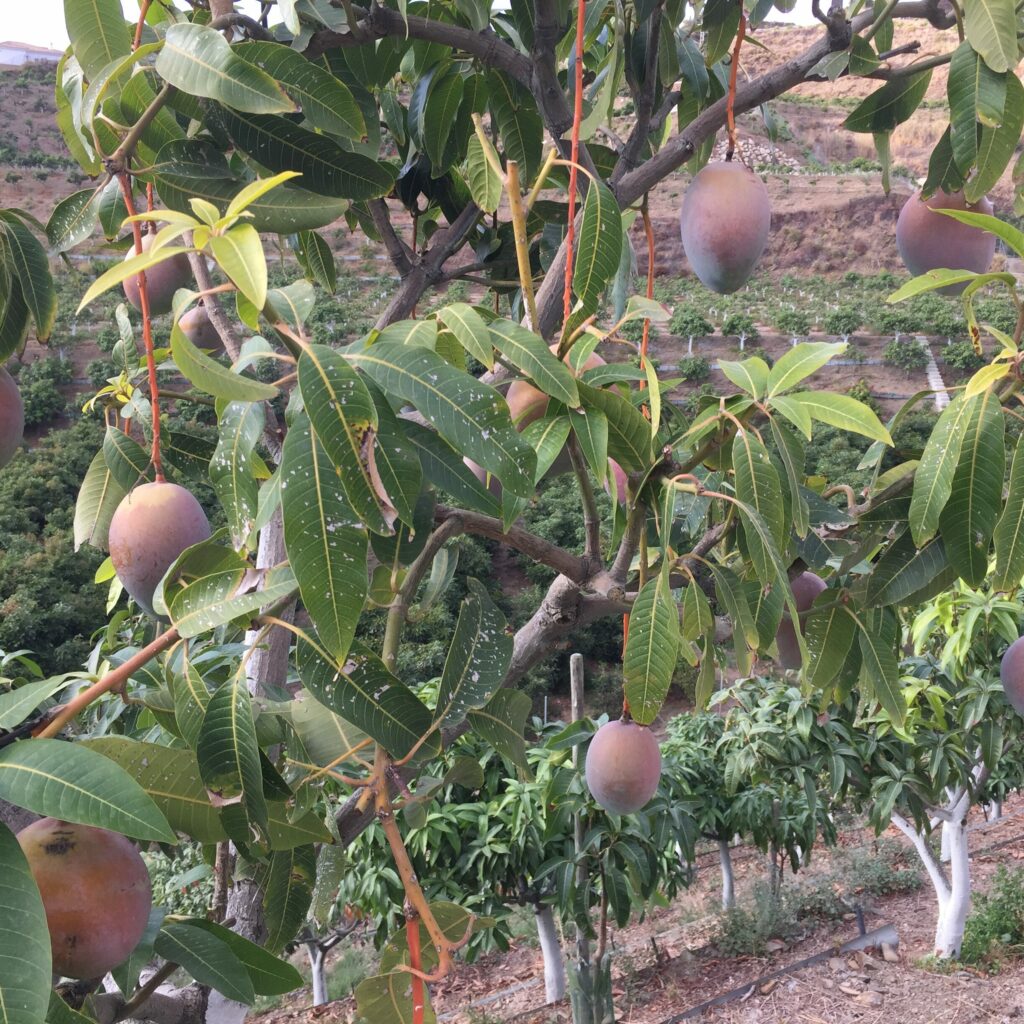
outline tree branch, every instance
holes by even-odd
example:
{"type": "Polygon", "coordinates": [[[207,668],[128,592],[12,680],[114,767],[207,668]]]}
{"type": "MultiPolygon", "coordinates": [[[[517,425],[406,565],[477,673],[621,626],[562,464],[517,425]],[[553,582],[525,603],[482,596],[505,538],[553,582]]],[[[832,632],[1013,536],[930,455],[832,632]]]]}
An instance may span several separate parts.
{"type": "Polygon", "coordinates": [[[891,816],[892,823],[911,840],[931,880],[937,896],[940,903],[950,898],[950,884],[943,868],[935,857],[924,836],[900,814],[894,811],[891,816]]]}
{"type": "Polygon", "coordinates": [[[382,328],[394,322],[410,317],[426,289],[444,281],[444,264],[463,244],[478,220],[481,212],[475,203],[470,202],[448,227],[435,233],[431,249],[410,270],[378,320],[377,327],[382,328]]]}
{"type": "Polygon", "coordinates": [[[380,235],[391,262],[402,278],[406,276],[412,271],[415,255],[398,235],[394,228],[390,215],[390,211],[385,200],[380,198],[371,200],[367,203],[373,222],[380,235]]]}
{"type": "Polygon", "coordinates": [[[360,39],[350,33],[340,33],[329,30],[315,31],[304,52],[307,57],[316,57],[331,49],[361,45],[367,41],[393,36],[435,42],[472,55],[488,66],[506,72],[526,87],[530,87],[532,71],[530,60],[490,30],[476,32],[469,28],[413,15],[405,17],[397,10],[374,4],[369,11],[353,6],[353,10],[359,18],[360,39]]]}

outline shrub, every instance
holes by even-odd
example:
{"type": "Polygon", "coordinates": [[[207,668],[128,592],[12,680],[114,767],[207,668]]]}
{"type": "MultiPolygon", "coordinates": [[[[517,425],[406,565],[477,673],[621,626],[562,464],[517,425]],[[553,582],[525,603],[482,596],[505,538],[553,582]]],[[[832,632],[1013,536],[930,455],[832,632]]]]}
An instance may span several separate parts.
{"type": "Polygon", "coordinates": [[[638,345],[641,343],[643,335],[643,319],[636,319],[625,322],[619,329],[617,333],[623,338],[638,345]]]}
{"type": "Polygon", "coordinates": [[[823,322],[824,329],[828,334],[841,336],[847,338],[857,330],[863,324],[863,317],[853,306],[843,305],[829,311],[823,322]]]}
{"type": "Polygon", "coordinates": [[[998,968],[1000,961],[1010,956],[1018,957],[1024,954],[1024,868],[1011,872],[1001,865],[997,870],[990,892],[974,896],[973,910],[966,924],[961,954],[962,961],[971,964],[985,964],[994,969],[998,968]]]}
{"type": "Polygon", "coordinates": [[[994,297],[975,302],[975,311],[978,321],[988,324],[1008,334],[1013,334],[1016,326],[1017,314],[1010,300],[1004,297],[994,297]]]}
{"type": "Polygon", "coordinates": [[[706,336],[712,334],[714,329],[712,324],[694,307],[690,305],[676,307],[668,324],[669,332],[678,337],[688,337],[706,336]]]}
{"type": "Polygon", "coordinates": [[[864,378],[860,378],[853,386],[848,389],[846,393],[850,397],[867,405],[877,413],[881,410],[879,404],[874,398],[869,382],[864,378]]]}
{"type": "Polygon", "coordinates": [[[118,372],[112,360],[102,358],[90,360],[86,367],[86,373],[91,384],[94,388],[98,389],[104,386],[109,378],[113,377],[118,372]]]}
{"type": "Polygon", "coordinates": [[[748,905],[735,907],[722,913],[719,920],[719,931],[715,938],[716,947],[726,956],[761,955],[765,952],[765,943],[772,938],[786,938],[796,933],[798,925],[797,910],[793,903],[792,894],[786,889],[776,892],[765,881],[754,884],[752,902],[748,905]]]}
{"type": "Polygon", "coordinates": [[[880,334],[892,334],[896,336],[903,334],[915,333],[921,329],[920,321],[911,308],[907,307],[901,307],[881,306],[873,316],[872,322],[880,334]]]}
{"type": "Polygon", "coordinates": [[[25,365],[18,376],[18,382],[25,408],[25,423],[29,426],[39,425],[47,422],[65,411],[66,401],[57,386],[71,382],[73,374],[71,364],[52,356],[25,365]]]}
{"type": "Polygon", "coordinates": [[[722,325],[722,334],[728,336],[743,337],[750,340],[755,340],[759,338],[759,333],[754,320],[748,313],[731,313],[724,318],[722,325]]]}
{"type": "Polygon", "coordinates": [[[98,348],[102,351],[108,353],[112,352],[113,348],[120,341],[120,334],[117,328],[111,325],[106,325],[100,329],[96,337],[96,343],[98,348]]]}
{"type": "Polygon", "coordinates": [[[972,371],[979,369],[986,364],[985,356],[980,356],[975,352],[973,344],[967,340],[951,342],[943,347],[941,355],[944,363],[955,370],[972,371]]]}
{"type": "Polygon", "coordinates": [[[773,320],[773,325],[781,332],[797,337],[808,335],[811,328],[811,319],[807,314],[799,310],[783,310],[776,314],[773,320]]]}
{"type": "Polygon", "coordinates": [[[710,374],[710,364],[706,358],[695,356],[689,356],[681,359],[679,363],[679,375],[685,380],[690,381],[706,379],[710,374]]]}
{"type": "Polygon", "coordinates": [[[924,370],[928,363],[928,354],[924,345],[916,340],[901,341],[895,340],[888,344],[884,351],[883,358],[886,364],[899,368],[908,373],[924,370]]]}

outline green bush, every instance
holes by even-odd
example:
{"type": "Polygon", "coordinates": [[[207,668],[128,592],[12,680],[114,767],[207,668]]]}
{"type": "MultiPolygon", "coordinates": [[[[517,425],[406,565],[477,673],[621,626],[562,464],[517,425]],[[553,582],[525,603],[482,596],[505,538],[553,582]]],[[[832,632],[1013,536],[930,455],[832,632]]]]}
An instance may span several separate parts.
{"type": "Polygon", "coordinates": [[[795,337],[806,336],[810,331],[812,325],[811,318],[804,311],[793,309],[795,310],[781,310],[773,317],[773,324],[779,331],[795,337]]]}
{"type": "Polygon", "coordinates": [[[711,335],[714,329],[712,324],[693,305],[683,305],[675,308],[668,325],[669,332],[678,337],[701,337],[711,335]]]}
{"type": "Polygon", "coordinates": [[[990,892],[977,894],[973,899],[973,911],[967,920],[960,958],[964,963],[984,965],[997,970],[1002,960],[1016,958],[1024,954],[1024,868],[1011,872],[1003,865],[998,868],[990,892]]]}
{"type": "Polygon", "coordinates": [[[889,343],[884,350],[883,357],[885,363],[898,368],[909,374],[909,373],[923,370],[928,365],[928,354],[926,348],[921,342],[912,339],[904,341],[895,340],[889,343]]]}
{"type": "Polygon", "coordinates": [[[988,324],[1008,334],[1012,335],[1015,329],[1017,320],[1017,313],[1011,301],[1005,295],[997,297],[984,299],[975,303],[975,312],[979,322],[988,324]]]}
{"type": "Polygon", "coordinates": [[[880,409],[879,403],[875,399],[869,382],[864,378],[860,378],[856,383],[847,390],[847,395],[852,398],[868,406],[878,413],[880,409]]]}
{"type": "Polygon", "coordinates": [[[974,371],[987,364],[983,355],[979,355],[975,352],[973,344],[968,340],[949,342],[942,348],[941,357],[944,363],[954,369],[966,371],[974,371]]]}
{"type": "Polygon", "coordinates": [[[829,311],[822,322],[826,334],[848,337],[863,325],[863,317],[853,306],[843,305],[829,311]]]}
{"type": "Polygon", "coordinates": [[[722,334],[726,336],[742,337],[748,340],[757,340],[760,336],[756,324],[752,316],[746,313],[731,313],[724,318],[722,325],[722,334]]]}
{"type": "Polygon", "coordinates": [[[107,380],[117,373],[115,365],[110,359],[100,358],[89,361],[86,367],[86,374],[92,386],[97,389],[105,386],[107,380]]]}
{"type": "Polygon", "coordinates": [[[705,380],[710,374],[710,364],[708,360],[702,357],[694,356],[688,356],[680,359],[678,373],[685,381],[705,380]]]}
{"type": "Polygon", "coordinates": [[[66,408],[66,401],[58,386],[69,383],[74,378],[71,364],[51,355],[23,366],[18,375],[18,383],[24,404],[26,426],[33,426],[43,424],[63,413],[66,408]]]}

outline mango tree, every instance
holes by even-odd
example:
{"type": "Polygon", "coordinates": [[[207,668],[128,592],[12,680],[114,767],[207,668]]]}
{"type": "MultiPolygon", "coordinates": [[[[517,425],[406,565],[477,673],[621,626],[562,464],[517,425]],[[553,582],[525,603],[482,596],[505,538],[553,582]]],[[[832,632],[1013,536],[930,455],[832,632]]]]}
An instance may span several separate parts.
{"type": "MultiPolygon", "coordinates": [[[[679,658],[700,663],[702,698],[714,682],[712,597],[733,618],[740,671],[788,626],[809,688],[859,692],[896,724],[907,714],[896,658],[898,606],[918,604],[959,577],[978,583],[995,543],[998,589],[1016,587],[1024,570],[1024,457],[1004,500],[997,464],[977,453],[1002,450],[1003,406],[1018,388],[1020,329],[941,418],[920,462],[889,466],[890,429],[860,402],[805,386],[844,346],[798,344],[770,369],[761,359],[722,363],[729,392],[687,415],[669,401],[645,353],[650,324],[667,314],[633,292],[630,223],[649,221],[644,197],[683,165],[698,172],[725,126],[729,160],[738,155],[735,119],[806,80],[852,73],[883,81],[846,119],[849,130],[873,134],[887,163],[889,133],[921,103],[932,67],[950,63],[950,129],[938,143],[927,184],[980,199],[1008,165],[1024,116],[1014,9],[968,0],[960,11],[939,0],[820,12],[821,33],[803,52],[755,77],[738,76],[745,38],[771,13],[771,3],[683,3],[455,5],[283,2],[252,19],[225,0],[188,6],[142,3],[137,21],[127,24],[119,0],[64,1],[70,48],[57,68],[57,119],[69,149],[94,184],[60,202],[44,227],[21,210],[0,210],[0,361],[52,333],[58,305],[46,255],[72,251],[100,229],[120,260],[84,289],[82,308],[120,286],[141,311],[141,338],[121,309],[115,376],[92,403],[106,415],[107,435],[84,479],[75,517],[76,542],[108,549],[113,617],[83,682],[46,678],[2,695],[0,799],[73,829],[99,828],[145,844],[189,837],[207,847],[219,881],[209,919],[149,917],[127,961],[90,960],[113,971],[113,984],[50,987],[63,947],[108,935],[118,904],[99,899],[63,932],[36,879],[44,876],[6,826],[0,829],[4,924],[0,939],[0,995],[9,1021],[67,1020],[70,1006],[98,1020],[240,1021],[253,998],[295,986],[295,972],[275,956],[301,929],[315,886],[340,868],[333,856],[375,821],[402,883],[404,925],[356,996],[366,1021],[429,1021],[429,985],[445,976],[479,923],[455,901],[429,901],[409,859],[417,823],[395,813],[424,801],[435,785],[419,773],[469,730],[525,767],[523,674],[586,623],[631,616],[623,666],[625,718],[646,729],[656,718],[679,658]],[[557,574],[525,621],[509,624],[482,583],[466,581],[437,695],[426,701],[396,672],[404,628],[457,574],[450,544],[463,533],[498,541],[557,574]],[[317,287],[333,290],[338,274],[321,228],[341,219],[383,245],[400,280],[372,333],[342,347],[312,344],[305,328],[317,287]],[[869,437],[872,485],[840,511],[804,473],[804,447],[820,423],[869,437]],[[566,464],[574,475],[586,534],[582,550],[567,550],[535,535],[518,522],[543,475],[566,464]],[[948,50],[921,60],[892,44],[892,24],[920,18],[951,34],[948,50]],[[426,293],[463,276],[492,285],[494,305],[450,304],[413,318],[426,293]],[[167,426],[169,405],[187,400],[215,410],[219,439],[213,448],[167,426]],[[279,236],[296,261],[288,287],[268,287],[267,236],[279,236]],[[813,610],[798,606],[788,580],[808,567],[829,579],[813,610]],[[523,381],[536,390],[530,423],[515,423],[501,388],[523,381]],[[220,505],[212,527],[186,486],[198,473],[210,479],[220,505]],[[629,320],[645,321],[639,352],[615,344],[629,320]],[[622,133],[604,130],[625,95],[634,113],[622,133]],[[603,518],[593,493],[606,483],[619,499],[603,518]],[[376,641],[361,625],[377,608],[387,621],[376,641]],[[179,967],[195,984],[167,986],[179,967]],[[153,320],[171,299],[168,330],[153,320]],[[138,979],[154,953],[163,965],[138,979]]],[[[736,164],[758,226],[739,224],[723,252],[748,267],[766,227],[759,181],[736,164]]],[[[737,274],[696,231],[690,260],[704,279],[732,288],[737,274]]],[[[0,452],[6,461],[20,442],[24,416],[5,376],[0,452]]],[[[915,287],[1011,283],[1006,277],[939,268],[915,287]]],[[[951,210],[971,227],[986,226],[1020,249],[1010,227],[951,210]]]]}

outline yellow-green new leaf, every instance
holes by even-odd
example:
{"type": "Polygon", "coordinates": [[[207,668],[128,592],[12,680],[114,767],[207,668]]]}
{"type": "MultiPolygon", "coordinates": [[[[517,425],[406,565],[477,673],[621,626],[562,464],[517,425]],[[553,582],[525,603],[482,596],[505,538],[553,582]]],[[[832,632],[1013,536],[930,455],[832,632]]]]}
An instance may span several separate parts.
{"type": "Polygon", "coordinates": [[[845,352],[848,347],[846,343],[822,343],[816,342],[799,344],[787,350],[771,368],[768,381],[768,396],[773,397],[790,389],[824,366],[833,358],[845,352]]]}
{"type": "Polygon", "coordinates": [[[97,297],[110,289],[164,261],[180,254],[189,253],[189,249],[185,247],[166,246],[156,250],[145,251],[117,264],[108,270],[89,286],[76,311],[80,312],[97,297]]]}
{"type": "Polygon", "coordinates": [[[251,224],[238,224],[222,235],[212,235],[208,243],[213,255],[224,272],[257,309],[262,309],[266,302],[267,290],[267,270],[264,252],[258,232],[251,224]]]}

